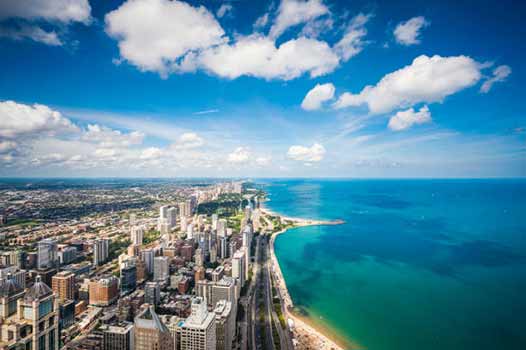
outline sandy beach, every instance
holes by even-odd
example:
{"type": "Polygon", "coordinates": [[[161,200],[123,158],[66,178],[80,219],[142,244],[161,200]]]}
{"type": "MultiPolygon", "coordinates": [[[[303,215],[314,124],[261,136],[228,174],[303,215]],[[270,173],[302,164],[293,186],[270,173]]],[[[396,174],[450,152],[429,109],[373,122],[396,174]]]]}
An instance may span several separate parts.
{"type": "MultiPolygon", "coordinates": [[[[295,348],[305,350],[310,349],[333,350],[341,350],[353,348],[341,340],[337,340],[330,337],[321,330],[316,328],[309,324],[305,318],[296,315],[292,312],[294,305],[287,288],[279,263],[275,254],[274,245],[275,240],[278,235],[285,233],[288,229],[284,229],[273,234],[270,240],[270,246],[272,269],[272,273],[278,289],[284,303],[287,320],[294,336],[295,348]]],[[[323,221],[298,218],[285,217],[272,212],[266,208],[260,208],[265,215],[279,216],[284,220],[293,222],[297,226],[322,225],[331,225],[344,223],[341,221],[323,221]]]]}

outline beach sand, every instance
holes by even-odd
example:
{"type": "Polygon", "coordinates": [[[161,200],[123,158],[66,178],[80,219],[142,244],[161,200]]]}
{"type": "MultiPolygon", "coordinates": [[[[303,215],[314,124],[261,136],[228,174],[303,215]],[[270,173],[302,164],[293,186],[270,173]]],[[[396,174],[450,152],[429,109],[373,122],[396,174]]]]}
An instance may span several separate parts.
{"type": "MultiPolygon", "coordinates": [[[[274,243],[277,236],[287,231],[287,228],[273,234],[270,240],[270,247],[272,268],[272,272],[276,285],[285,305],[286,317],[290,325],[292,323],[291,330],[294,336],[295,348],[303,350],[313,349],[326,350],[335,350],[356,349],[358,347],[343,340],[325,327],[318,325],[313,325],[314,322],[307,317],[301,316],[293,312],[294,305],[289,293],[276,256],[274,248],[274,243]]],[[[323,221],[284,217],[265,208],[261,208],[262,212],[266,215],[278,216],[285,220],[294,222],[295,226],[300,226],[332,224],[339,224],[343,221],[323,221]]]]}

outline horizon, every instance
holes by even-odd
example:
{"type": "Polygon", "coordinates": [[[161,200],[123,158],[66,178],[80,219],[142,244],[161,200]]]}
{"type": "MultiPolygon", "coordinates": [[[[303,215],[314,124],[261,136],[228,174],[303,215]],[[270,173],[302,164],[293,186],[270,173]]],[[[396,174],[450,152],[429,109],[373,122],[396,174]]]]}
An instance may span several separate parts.
{"type": "Polygon", "coordinates": [[[60,1],[44,1],[40,7],[25,6],[23,2],[10,0],[0,3],[0,62],[3,68],[0,80],[0,177],[122,177],[198,177],[209,173],[218,178],[242,177],[385,178],[526,178],[526,113],[521,82],[526,76],[523,65],[526,49],[522,36],[523,3],[490,1],[467,3],[417,1],[403,4],[384,0],[358,0],[351,3],[342,0],[226,1],[113,0],[102,2],[79,0],[66,4],[60,1]]]}

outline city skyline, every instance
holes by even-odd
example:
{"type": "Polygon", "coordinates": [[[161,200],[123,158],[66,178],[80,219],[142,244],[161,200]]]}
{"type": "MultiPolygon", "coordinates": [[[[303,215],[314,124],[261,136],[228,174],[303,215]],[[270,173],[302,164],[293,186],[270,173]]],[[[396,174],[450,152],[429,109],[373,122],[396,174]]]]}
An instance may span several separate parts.
{"type": "Polygon", "coordinates": [[[402,5],[386,1],[319,1],[247,2],[142,0],[114,1],[7,1],[0,3],[0,42],[2,73],[0,80],[0,176],[15,177],[452,177],[526,177],[526,123],[520,82],[524,76],[521,14],[525,5],[490,1],[467,3],[439,2],[414,2],[402,5]]]}

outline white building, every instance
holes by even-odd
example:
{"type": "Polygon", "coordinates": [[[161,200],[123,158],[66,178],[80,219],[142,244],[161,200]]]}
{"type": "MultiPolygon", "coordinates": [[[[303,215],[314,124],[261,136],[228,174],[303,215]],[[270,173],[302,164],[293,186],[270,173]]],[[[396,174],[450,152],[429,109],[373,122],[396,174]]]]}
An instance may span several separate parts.
{"type": "Polygon", "coordinates": [[[143,243],[145,229],[144,226],[132,226],[131,228],[130,237],[131,243],[134,245],[142,245],[143,243]]]}
{"type": "Polygon", "coordinates": [[[180,350],[216,350],[216,336],[215,313],[211,312],[208,312],[206,303],[201,297],[197,297],[192,300],[191,311],[191,315],[181,324],[180,337],[180,350]]]}

